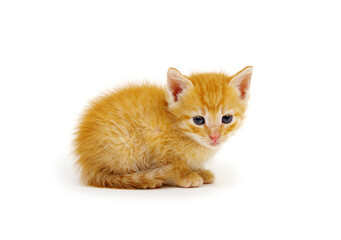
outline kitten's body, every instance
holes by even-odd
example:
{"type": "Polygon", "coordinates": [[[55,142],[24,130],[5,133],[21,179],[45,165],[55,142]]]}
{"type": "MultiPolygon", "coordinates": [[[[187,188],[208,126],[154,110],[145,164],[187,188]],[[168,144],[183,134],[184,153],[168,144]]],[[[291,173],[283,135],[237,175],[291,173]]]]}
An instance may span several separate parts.
{"type": "Polygon", "coordinates": [[[209,115],[220,115],[222,111],[233,112],[235,120],[229,127],[223,126],[214,126],[215,132],[219,131],[223,140],[238,126],[244,115],[246,104],[245,100],[237,100],[243,95],[228,85],[232,78],[222,74],[193,74],[188,79],[171,69],[168,75],[168,89],[146,84],[140,86],[134,85],[120,89],[104,96],[93,102],[85,113],[77,130],[75,142],[75,151],[79,158],[78,163],[81,168],[82,178],[89,185],[101,187],[126,188],[154,188],[164,184],[185,187],[196,187],[204,183],[211,183],[215,176],[209,171],[203,169],[204,162],[218,149],[218,142],[211,143],[201,142],[203,138],[207,138],[212,135],[212,130],[209,124],[214,125],[210,119],[209,115]],[[196,115],[204,115],[208,114],[206,127],[193,125],[192,118],[196,115]]]}

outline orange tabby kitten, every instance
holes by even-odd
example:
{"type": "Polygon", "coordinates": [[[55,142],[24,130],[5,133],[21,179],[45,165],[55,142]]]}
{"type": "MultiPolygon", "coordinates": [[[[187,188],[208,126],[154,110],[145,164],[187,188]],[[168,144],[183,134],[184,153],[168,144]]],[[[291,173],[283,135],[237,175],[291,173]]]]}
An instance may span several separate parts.
{"type": "Polygon", "coordinates": [[[167,75],[168,81],[167,88],[147,84],[141,85],[132,85],[118,89],[94,101],[84,114],[78,127],[74,141],[75,151],[81,171],[81,175],[86,184],[98,187],[121,188],[157,188],[164,184],[188,188],[200,186],[204,183],[212,183],[214,179],[213,173],[203,168],[205,161],[212,156],[238,127],[243,119],[247,103],[249,86],[253,68],[249,66],[231,77],[221,73],[205,73],[193,74],[186,77],[174,68],[170,68],[167,75]]]}

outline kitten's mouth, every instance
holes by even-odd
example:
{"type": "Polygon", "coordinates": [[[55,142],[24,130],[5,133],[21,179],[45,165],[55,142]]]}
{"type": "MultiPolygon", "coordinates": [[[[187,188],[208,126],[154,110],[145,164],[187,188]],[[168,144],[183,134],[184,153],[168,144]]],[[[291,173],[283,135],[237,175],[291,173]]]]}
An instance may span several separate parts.
{"type": "Polygon", "coordinates": [[[219,145],[221,143],[217,142],[211,142],[210,145],[215,146],[219,145]]]}

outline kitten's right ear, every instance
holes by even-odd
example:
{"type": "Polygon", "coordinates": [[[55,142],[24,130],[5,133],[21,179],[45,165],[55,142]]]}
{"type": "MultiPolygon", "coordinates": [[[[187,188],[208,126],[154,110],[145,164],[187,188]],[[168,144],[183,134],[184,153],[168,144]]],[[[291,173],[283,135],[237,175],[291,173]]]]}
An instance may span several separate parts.
{"type": "Polygon", "coordinates": [[[173,68],[169,68],[167,75],[167,82],[168,94],[168,98],[170,102],[177,102],[183,93],[184,91],[193,86],[193,85],[190,80],[189,80],[180,73],[177,69],[173,68]]]}

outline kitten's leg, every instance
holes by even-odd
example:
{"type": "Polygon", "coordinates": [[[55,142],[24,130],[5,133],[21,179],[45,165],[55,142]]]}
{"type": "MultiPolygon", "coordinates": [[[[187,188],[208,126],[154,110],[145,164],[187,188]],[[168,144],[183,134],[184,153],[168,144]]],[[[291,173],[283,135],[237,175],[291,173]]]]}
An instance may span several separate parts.
{"type": "Polygon", "coordinates": [[[191,173],[179,179],[179,181],[177,183],[178,186],[186,188],[194,187],[198,187],[202,185],[203,183],[203,178],[196,172],[191,172],[191,173]]]}
{"type": "Polygon", "coordinates": [[[165,174],[167,180],[167,184],[170,185],[182,187],[187,188],[194,187],[198,187],[202,185],[204,181],[203,179],[198,172],[190,168],[187,163],[186,163],[182,161],[176,161],[169,165],[164,168],[165,174]]]}
{"type": "Polygon", "coordinates": [[[213,173],[209,170],[204,169],[200,169],[196,171],[198,172],[197,173],[203,178],[203,182],[204,184],[208,184],[213,183],[213,182],[215,178],[213,173]]]}

